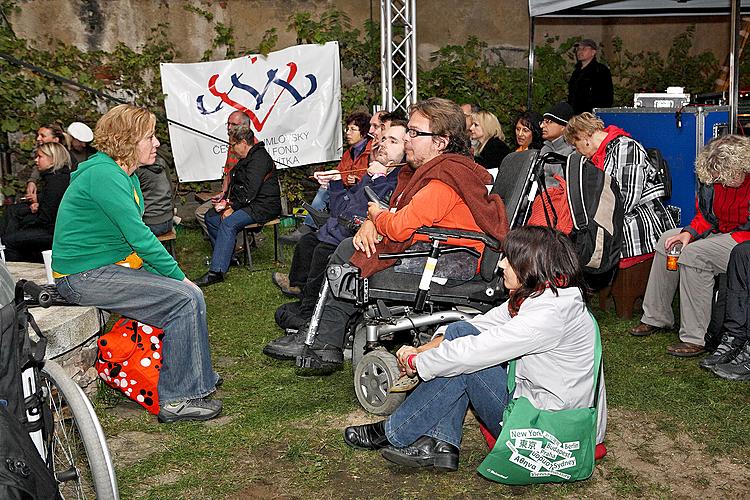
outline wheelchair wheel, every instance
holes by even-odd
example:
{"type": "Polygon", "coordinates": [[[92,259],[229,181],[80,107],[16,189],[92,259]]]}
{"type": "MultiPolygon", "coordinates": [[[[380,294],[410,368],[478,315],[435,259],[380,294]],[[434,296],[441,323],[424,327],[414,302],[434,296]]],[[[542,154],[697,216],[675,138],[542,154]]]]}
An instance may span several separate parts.
{"type": "Polygon", "coordinates": [[[389,415],[404,401],[406,393],[388,393],[388,389],[392,386],[399,377],[400,373],[396,357],[385,350],[374,350],[364,355],[356,366],[354,372],[354,382],[357,399],[365,410],[376,415],[385,416],[389,415]]]}
{"type": "Polygon", "coordinates": [[[119,499],[116,477],[104,435],[95,412],[89,400],[82,390],[57,363],[47,360],[43,369],[42,377],[46,394],[54,425],[48,458],[63,498],[80,498],[119,499]]]}

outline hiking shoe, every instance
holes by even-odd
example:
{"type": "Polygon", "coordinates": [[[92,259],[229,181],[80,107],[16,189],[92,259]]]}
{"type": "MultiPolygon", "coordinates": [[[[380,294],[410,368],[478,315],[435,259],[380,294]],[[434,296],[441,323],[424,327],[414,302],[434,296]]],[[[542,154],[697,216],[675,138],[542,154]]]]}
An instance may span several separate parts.
{"type": "Polygon", "coordinates": [[[725,332],[719,345],[713,353],[703,359],[699,364],[699,366],[705,369],[709,369],[714,366],[722,364],[730,363],[739,353],[744,343],[742,340],[738,340],[735,336],[725,332]]]}
{"type": "Polygon", "coordinates": [[[293,334],[288,334],[271,341],[263,349],[263,354],[272,358],[280,360],[291,361],[295,360],[297,356],[301,355],[303,351],[308,330],[304,328],[293,334]]]}
{"type": "Polygon", "coordinates": [[[286,295],[293,297],[298,297],[301,293],[301,288],[296,286],[291,286],[290,283],[288,274],[278,272],[274,272],[272,275],[272,282],[286,295]]]}
{"type": "Polygon", "coordinates": [[[219,400],[202,398],[200,399],[193,399],[172,403],[167,403],[161,406],[158,416],[159,422],[166,423],[171,423],[184,420],[209,420],[217,416],[222,411],[222,402],[219,400]]]}
{"type": "Polygon", "coordinates": [[[720,377],[728,380],[743,381],[750,381],[750,342],[747,342],[731,362],[723,364],[715,365],[712,369],[715,374],[720,377]]]}

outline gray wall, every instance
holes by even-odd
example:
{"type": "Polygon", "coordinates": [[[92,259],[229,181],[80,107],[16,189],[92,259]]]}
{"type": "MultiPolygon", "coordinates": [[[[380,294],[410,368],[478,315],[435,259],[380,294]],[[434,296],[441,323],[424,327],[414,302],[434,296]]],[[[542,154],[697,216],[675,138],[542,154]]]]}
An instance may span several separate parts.
{"type": "MultiPolygon", "coordinates": [[[[11,14],[11,22],[17,34],[41,46],[47,45],[50,36],[86,50],[110,50],[120,41],[134,48],[144,43],[157,22],[169,22],[171,39],[180,47],[181,61],[197,61],[210,45],[214,35],[211,24],[194,13],[184,10],[185,0],[19,0],[21,12],[11,14]]],[[[463,44],[469,35],[476,35],[493,47],[501,47],[508,64],[525,65],[525,50],[528,44],[528,8],[525,0],[490,0],[458,2],[454,0],[417,0],[418,53],[422,64],[426,64],[431,52],[446,44],[463,44]]],[[[675,18],[555,19],[539,19],[536,32],[536,43],[542,43],[546,35],[559,35],[562,40],[577,34],[604,42],[605,52],[614,36],[620,36],[630,51],[653,50],[666,51],[669,47],[662,45],[682,32],[687,24],[696,23],[695,50],[712,50],[723,63],[728,49],[728,17],[704,17],[675,18]]],[[[266,29],[276,26],[279,36],[278,49],[295,44],[295,34],[286,32],[287,18],[292,12],[304,10],[319,13],[331,7],[338,7],[350,16],[354,27],[361,28],[363,21],[371,16],[379,20],[379,0],[340,0],[336,1],[282,0],[244,0],[208,1],[191,0],[191,4],[211,12],[216,20],[233,27],[238,48],[256,47],[266,29]]]]}

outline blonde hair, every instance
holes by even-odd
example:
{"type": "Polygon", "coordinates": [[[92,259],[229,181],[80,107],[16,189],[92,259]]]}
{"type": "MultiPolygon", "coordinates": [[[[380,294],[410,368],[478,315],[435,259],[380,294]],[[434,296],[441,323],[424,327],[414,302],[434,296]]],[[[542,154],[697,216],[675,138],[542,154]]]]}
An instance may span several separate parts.
{"type": "Polygon", "coordinates": [[[565,127],[564,134],[565,141],[569,144],[574,144],[575,141],[587,136],[592,136],[595,132],[604,130],[604,122],[593,114],[589,112],[584,112],[579,115],[575,115],[568,121],[568,125],[565,127]]]}
{"type": "Polygon", "coordinates": [[[750,171],[750,138],[736,135],[726,135],[713,140],[698,154],[695,164],[695,171],[698,178],[704,184],[715,182],[725,185],[729,182],[745,177],[750,171]]]}
{"type": "Polygon", "coordinates": [[[71,164],[71,160],[69,152],[62,144],[55,142],[48,143],[44,143],[37,147],[37,152],[45,155],[51,159],[52,163],[51,169],[53,172],[65,167],[69,167],[71,164]]]}
{"type": "Polygon", "coordinates": [[[156,122],[155,115],[146,109],[127,104],[121,104],[111,109],[98,120],[95,127],[93,145],[100,151],[108,155],[123,167],[129,168],[136,167],[138,162],[136,147],[137,143],[147,135],[153,132],[156,122]]]}
{"type": "Polygon", "coordinates": [[[484,130],[484,135],[478,148],[477,149],[476,154],[480,154],[487,142],[493,137],[498,137],[501,141],[505,141],[505,137],[497,117],[491,112],[481,110],[472,114],[472,120],[478,124],[484,130]]]}

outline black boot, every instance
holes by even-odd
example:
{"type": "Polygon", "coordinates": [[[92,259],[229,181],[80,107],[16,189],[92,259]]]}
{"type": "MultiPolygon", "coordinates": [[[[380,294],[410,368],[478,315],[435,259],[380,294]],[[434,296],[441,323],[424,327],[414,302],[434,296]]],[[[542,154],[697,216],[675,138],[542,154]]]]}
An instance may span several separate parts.
{"type": "Polygon", "coordinates": [[[402,448],[397,448],[390,446],[382,449],[381,454],[386,459],[397,464],[415,468],[432,467],[441,471],[454,471],[458,469],[459,457],[459,450],[456,446],[429,436],[422,436],[410,446],[402,448]]]}
{"type": "Polygon", "coordinates": [[[301,355],[304,349],[307,332],[306,325],[296,333],[285,335],[269,342],[263,349],[263,354],[275,359],[289,361],[294,361],[297,357],[301,355]]]}
{"type": "Polygon", "coordinates": [[[728,380],[743,381],[750,381],[750,342],[746,342],[744,346],[739,351],[732,361],[728,363],[716,365],[713,368],[713,372],[720,377],[728,380]]]}
{"type": "Polygon", "coordinates": [[[210,270],[195,281],[195,284],[200,287],[205,287],[217,283],[224,281],[224,273],[211,271],[210,270]]]}
{"type": "Polygon", "coordinates": [[[700,367],[707,369],[710,369],[714,366],[729,363],[735,358],[740,351],[744,343],[744,340],[739,340],[733,335],[728,332],[725,332],[719,345],[713,353],[706,357],[699,363],[700,367]]]}
{"type": "Polygon", "coordinates": [[[376,450],[391,445],[385,434],[385,420],[374,423],[356,426],[351,426],[346,428],[343,435],[345,443],[350,446],[355,448],[369,450],[376,450]]]}

